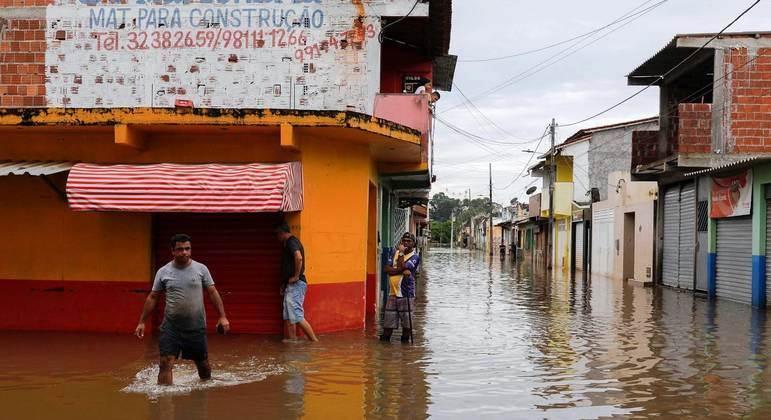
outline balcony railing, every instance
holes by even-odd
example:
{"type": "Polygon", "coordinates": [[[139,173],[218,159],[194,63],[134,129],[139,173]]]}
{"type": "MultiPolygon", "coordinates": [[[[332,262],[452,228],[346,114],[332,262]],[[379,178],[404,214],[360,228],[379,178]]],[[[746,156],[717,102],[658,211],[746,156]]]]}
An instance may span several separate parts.
{"type": "Polygon", "coordinates": [[[383,119],[411,128],[418,130],[425,134],[429,131],[430,125],[430,113],[428,101],[426,95],[402,94],[378,94],[375,99],[374,112],[375,117],[383,119]]]}

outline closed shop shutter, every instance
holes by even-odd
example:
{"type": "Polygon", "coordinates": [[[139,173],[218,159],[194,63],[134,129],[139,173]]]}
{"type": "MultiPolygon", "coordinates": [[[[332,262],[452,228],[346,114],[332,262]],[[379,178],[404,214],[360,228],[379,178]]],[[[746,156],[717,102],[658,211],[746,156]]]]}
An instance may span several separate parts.
{"type": "Polygon", "coordinates": [[[751,303],[752,251],[752,217],[733,218],[719,219],[717,223],[717,273],[716,277],[717,289],[717,297],[744,303],[751,303]]]}
{"type": "Polygon", "coordinates": [[[574,252],[575,258],[575,270],[583,270],[584,258],[584,223],[577,223],[574,225],[575,237],[575,248],[574,252]]]}
{"type": "Polygon", "coordinates": [[[678,268],[679,262],[679,240],[680,236],[679,232],[680,222],[679,207],[680,189],[677,185],[666,190],[664,197],[664,228],[663,251],[662,278],[663,284],[672,287],[678,287],[678,282],[679,272],[678,268]]]}
{"type": "Polygon", "coordinates": [[[567,259],[567,246],[568,242],[567,240],[568,236],[567,221],[563,220],[557,222],[556,262],[557,267],[561,268],[566,267],[569,262],[567,259]]]}
{"type": "MultiPolygon", "coordinates": [[[[273,233],[273,225],[282,218],[274,213],[259,214],[162,214],[155,217],[154,233],[156,270],[171,260],[169,240],[174,233],[186,233],[192,237],[192,253],[193,259],[206,265],[209,269],[223,300],[234,333],[280,334],[282,330],[282,302],[279,294],[281,245],[277,242],[273,233]]],[[[208,329],[213,332],[218,318],[217,310],[205,295],[208,329]]]]}
{"type": "Polygon", "coordinates": [[[612,274],[614,267],[615,240],[614,239],[614,209],[605,209],[603,210],[594,210],[592,221],[592,273],[605,274],[612,274]]]}
{"type": "Polygon", "coordinates": [[[695,184],[689,184],[683,186],[680,193],[680,215],[679,238],[679,268],[678,287],[692,290],[694,286],[695,254],[696,242],[696,193],[695,184]]]}
{"type": "Polygon", "coordinates": [[[695,184],[691,183],[668,188],[664,196],[664,230],[662,280],[664,285],[692,290],[694,286],[696,233],[696,193],[695,184]]]}
{"type": "MultiPolygon", "coordinates": [[[[766,288],[767,306],[771,308],[771,200],[767,200],[767,207],[766,214],[767,212],[766,223],[767,244],[766,247],[766,288]]],[[[768,197],[768,191],[767,194],[768,197]]]]}

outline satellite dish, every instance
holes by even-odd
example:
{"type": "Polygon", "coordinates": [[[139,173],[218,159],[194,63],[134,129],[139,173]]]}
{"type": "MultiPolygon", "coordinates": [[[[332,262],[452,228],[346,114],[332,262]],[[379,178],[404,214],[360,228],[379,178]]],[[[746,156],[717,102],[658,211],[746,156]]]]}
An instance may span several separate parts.
{"type": "Polygon", "coordinates": [[[526,191],[527,196],[528,195],[530,195],[534,193],[537,189],[538,188],[534,186],[530,188],[526,191]]]}

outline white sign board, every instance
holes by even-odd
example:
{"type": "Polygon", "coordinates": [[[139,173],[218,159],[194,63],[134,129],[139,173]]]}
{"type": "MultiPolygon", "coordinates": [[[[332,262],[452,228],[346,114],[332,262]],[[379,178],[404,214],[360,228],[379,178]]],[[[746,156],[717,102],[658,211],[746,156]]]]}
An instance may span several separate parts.
{"type": "Polygon", "coordinates": [[[380,17],[368,12],[368,8],[385,8],[396,0],[349,1],[337,0],[56,0],[47,10],[46,90],[48,106],[75,108],[150,107],[173,107],[186,101],[199,108],[255,108],[371,111],[380,80],[380,17]]]}

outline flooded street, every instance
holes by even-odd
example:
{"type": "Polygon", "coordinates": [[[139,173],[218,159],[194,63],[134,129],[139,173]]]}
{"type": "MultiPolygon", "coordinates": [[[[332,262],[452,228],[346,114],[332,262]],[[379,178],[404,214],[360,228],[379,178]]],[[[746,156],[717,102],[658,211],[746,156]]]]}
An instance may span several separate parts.
{"type": "Polygon", "coordinates": [[[771,376],[767,357],[771,329],[764,313],[728,301],[714,304],[691,294],[598,279],[535,279],[525,266],[486,260],[480,254],[436,249],[426,254],[419,284],[415,345],[383,344],[376,339],[377,330],[322,335],[320,344],[286,344],[274,337],[237,336],[209,337],[214,379],[210,384],[199,384],[192,364],[175,368],[175,387],[161,388],[154,385],[157,366],[157,341],[139,342],[131,336],[49,333],[0,333],[0,401],[3,419],[38,419],[361,418],[601,418],[605,417],[722,418],[730,417],[767,418],[771,412],[771,376]]]}

